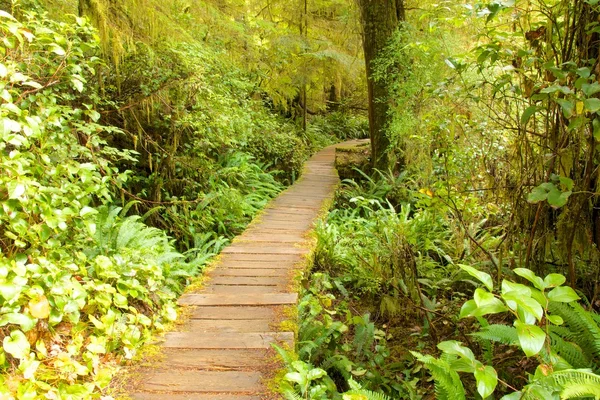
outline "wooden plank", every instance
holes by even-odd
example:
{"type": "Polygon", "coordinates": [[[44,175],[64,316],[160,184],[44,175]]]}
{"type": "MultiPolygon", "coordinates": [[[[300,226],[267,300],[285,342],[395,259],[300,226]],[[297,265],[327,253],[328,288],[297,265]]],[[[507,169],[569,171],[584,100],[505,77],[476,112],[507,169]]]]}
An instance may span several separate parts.
{"type": "Polygon", "coordinates": [[[294,336],[293,332],[229,332],[209,333],[187,332],[170,332],[165,335],[166,340],[162,347],[169,348],[202,349],[270,349],[272,343],[286,343],[291,346],[294,340],[294,336]]]}
{"type": "Polygon", "coordinates": [[[298,293],[268,293],[266,294],[257,294],[242,296],[214,294],[187,294],[180,297],[178,304],[183,305],[199,305],[208,306],[231,305],[273,305],[296,304],[298,297],[298,293]]]}
{"type": "Polygon", "coordinates": [[[263,319],[272,320],[284,311],[278,306],[198,306],[193,308],[191,315],[191,319],[204,319],[208,320],[217,319],[227,319],[231,320],[244,319],[263,319]]]}
{"type": "Polygon", "coordinates": [[[188,392],[196,393],[225,392],[233,393],[238,392],[252,394],[250,393],[262,391],[260,372],[232,371],[194,371],[184,370],[178,371],[164,370],[150,373],[144,378],[143,390],[151,391],[188,392]]]}
{"type": "Polygon", "coordinates": [[[163,350],[164,358],[164,364],[173,368],[186,369],[216,369],[221,370],[237,368],[239,369],[248,368],[255,368],[265,364],[268,354],[268,350],[262,349],[186,349],[168,348],[163,350]]]}
{"type": "Polygon", "coordinates": [[[289,270],[295,268],[297,264],[302,264],[298,261],[294,261],[290,260],[286,261],[263,261],[249,260],[239,261],[227,260],[219,265],[214,271],[218,271],[221,269],[233,268],[234,269],[285,269],[289,270]]]}
{"type": "Polygon", "coordinates": [[[231,253],[239,254],[307,254],[310,250],[306,248],[294,247],[285,246],[285,247],[272,246],[268,245],[260,246],[246,246],[242,244],[234,244],[223,249],[222,254],[233,254],[231,253]]]}
{"type": "Polygon", "coordinates": [[[131,395],[133,400],[259,400],[262,398],[257,395],[233,394],[223,394],[211,393],[207,394],[193,393],[180,393],[176,394],[174,393],[164,392],[162,393],[135,393],[131,395]]]}
{"type": "Polygon", "coordinates": [[[287,285],[274,286],[240,285],[209,285],[202,289],[201,293],[208,294],[217,294],[246,295],[255,294],[270,293],[287,292],[287,285]]]}
{"type": "Polygon", "coordinates": [[[267,332],[272,330],[272,321],[264,319],[239,319],[235,320],[225,319],[217,319],[209,320],[205,319],[201,320],[197,319],[193,319],[184,325],[190,332],[199,333],[240,332],[248,333],[251,332],[267,332]]]}
{"type": "Polygon", "coordinates": [[[266,243],[275,243],[291,245],[298,243],[302,243],[307,241],[304,234],[302,232],[292,233],[282,233],[278,234],[270,233],[253,233],[244,234],[242,237],[244,241],[250,241],[257,245],[263,245],[266,243]]]}
{"type": "Polygon", "coordinates": [[[223,262],[231,260],[240,261],[260,261],[264,262],[283,261],[299,261],[303,259],[303,256],[294,254],[225,254],[220,258],[223,262]]]}
{"type": "Polygon", "coordinates": [[[218,276],[226,276],[249,277],[285,277],[291,274],[292,269],[274,268],[267,269],[257,268],[220,268],[211,272],[211,276],[217,277],[218,276]]]}
{"type": "Polygon", "coordinates": [[[286,284],[288,280],[282,277],[234,277],[236,276],[228,277],[220,276],[216,276],[209,280],[209,285],[243,285],[256,286],[254,285],[263,286],[277,286],[286,284]]]}

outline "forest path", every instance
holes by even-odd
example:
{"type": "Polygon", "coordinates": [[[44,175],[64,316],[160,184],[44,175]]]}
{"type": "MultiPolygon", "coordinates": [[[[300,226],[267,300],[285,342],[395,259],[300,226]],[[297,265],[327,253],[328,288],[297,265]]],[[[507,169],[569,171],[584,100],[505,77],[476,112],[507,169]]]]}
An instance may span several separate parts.
{"type": "Polygon", "coordinates": [[[162,348],[163,358],[154,366],[144,367],[138,376],[131,396],[136,400],[172,399],[177,400],[246,400],[279,398],[268,390],[266,384],[278,368],[270,343],[294,344],[294,333],[283,329],[281,323],[285,320],[284,307],[296,305],[298,294],[291,288],[296,268],[303,267],[311,250],[311,243],[307,236],[325,203],[332,198],[339,179],[334,166],[336,145],[321,150],[306,163],[301,179],[273,200],[242,235],[238,236],[223,252],[214,269],[207,273],[208,279],[203,288],[197,292],[184,294],[179,300],[179,304],[191,307],[189,320],[177,331],[167,333],[162,348]]]}

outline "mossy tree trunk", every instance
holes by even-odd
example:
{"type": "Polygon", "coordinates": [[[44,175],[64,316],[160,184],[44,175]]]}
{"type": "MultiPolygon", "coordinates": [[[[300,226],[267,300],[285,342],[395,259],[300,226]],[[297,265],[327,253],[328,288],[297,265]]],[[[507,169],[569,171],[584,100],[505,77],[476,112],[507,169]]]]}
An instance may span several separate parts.
{"type": "Polygon", "coordinates": [[[389,92],[387,83],[383,80],[373,80],[373,62],[385,47],[400,23],[405,19],[404,0],[357,0],[360,8],[363,31],[363,42],[367,76],[369,120],[372,155],[372,164],[374,168],[385,170],[389,165],[389,156],[388,149],[390,142],[386,130],[388,124],[389,104],[388,98],[389,92]]]}

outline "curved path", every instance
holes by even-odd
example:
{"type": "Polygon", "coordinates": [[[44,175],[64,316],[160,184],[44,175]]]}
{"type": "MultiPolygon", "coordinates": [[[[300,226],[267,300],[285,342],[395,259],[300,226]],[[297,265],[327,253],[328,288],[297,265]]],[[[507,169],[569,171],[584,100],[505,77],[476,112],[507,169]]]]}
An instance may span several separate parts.
{"type": "Polygon", "coordinates": [[[249,228],[224,250],[215,268],[208,275],[209,279],[204,287],[196,293],[185,294],[179,299],[179,304],[192,306],[189,321],[178,331],[168,333],[162,346],[164,357],[158,365],[144,370],[132,395],[135,400],[171,399],[176,400],[247,400],[277,398],[277,395],[270,394],[265,384],[278,367],[274,361],[271,343],[281,342],[293,345],[294,333],[279,330],[281,322],[286,319],[283,312],[284,306],[296,304],[298,295],[290,290],[295,267],[302,265],[311,249],[306,237],[325,202],[332,197],[339,180],[334,167],[335,145],[316,153],[306,164],[302,178],[276,198],[249,228]]]}

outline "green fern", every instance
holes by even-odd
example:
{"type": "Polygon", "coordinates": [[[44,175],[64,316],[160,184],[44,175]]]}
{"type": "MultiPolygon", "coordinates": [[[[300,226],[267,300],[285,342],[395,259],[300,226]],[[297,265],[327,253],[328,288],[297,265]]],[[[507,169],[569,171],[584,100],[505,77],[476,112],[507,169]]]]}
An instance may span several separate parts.
{"type": "Polygon", "coordinates": [[[541,393],[546,393],[552,396],[559,395],[561,400],[567,399],[584,398],[588,398],[592,397],[598,399],[600,398],[600,376],[595,374],[591,370],[579,369],[570,369],[551,373],[546,377],[526,386],[522,392],[521,400],[538,400],[541,393]]]}
{"type": "Polygon", "coordinates": [[[600,370],[600,325],[598,324],[597,315],[592,312],[585,310],[582,306],[577,303],[570,303],[568,304],[551,302],[549,308],[550,313],[560,316],[564,321],[564,325],[557,327],[552,326],[553,340],[557,336],[565,340],[573,343],[573,346],[562,346],[557,339],[559,347],[556,352],[574,365],[572,366],[582,366],[592,368],[597,374],[600,370]],[[586,349],[580,355],[574,354],[574,348],[586,349]],[[586,360],[585,365],[582,359],[586,360]]]}
{"type": "Polygon", "coordinates": [[[411,352],[414,356],[427,367],[434,379],[435,384],[436,400],[465,400],[466,398],[465,390],[461,380],[457,372],[453,370],[447,362],[441,359],[437,359],[429,355],[423,355],[417,352],[411,352]]]}
{"type": "Polygon", "coordinates": [[[508,345],[518,345],[519,341],[516,329],[510,326],[501,324],[493,324],[484,327],[479,331],[471,334],[479,339],[500,343],[508,345]]]}

